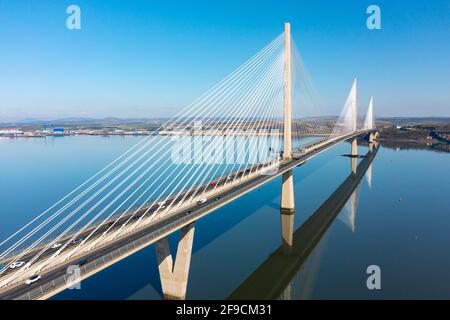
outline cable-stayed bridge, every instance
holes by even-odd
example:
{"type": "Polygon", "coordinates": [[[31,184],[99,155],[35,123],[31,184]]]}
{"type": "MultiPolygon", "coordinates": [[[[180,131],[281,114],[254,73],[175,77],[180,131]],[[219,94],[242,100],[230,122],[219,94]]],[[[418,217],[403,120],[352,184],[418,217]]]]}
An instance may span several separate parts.
{"type": "Polygon", "coordinates": [[[357,84],[355,79],[341,113],[338,117],[322,117],[318,111],[310,81],[297,48],[291,38],[290,25],[286,22],[285,31],[254,56],[165,124],[153,135],[145,138],[92,177],[5,239],[0,240],[0,299],[46,299],[151,244],[155,243],[163,292],[167,298],[185,298],[195,226],[195,221],[273,179],[282,176],[282,198],[280,207],[284,216],[293,213],[295,208],[292,170],[306,161],[344,141],[352,140],[352,170],[356,175],[357,157],[357,138],[367,137],[372,143],[378,133],[375,126],[372,99],[364,120],[358,114],[357,84]],[[181,233],[176,258],[172,258],[167,237],[179,229],[181,233]]]}

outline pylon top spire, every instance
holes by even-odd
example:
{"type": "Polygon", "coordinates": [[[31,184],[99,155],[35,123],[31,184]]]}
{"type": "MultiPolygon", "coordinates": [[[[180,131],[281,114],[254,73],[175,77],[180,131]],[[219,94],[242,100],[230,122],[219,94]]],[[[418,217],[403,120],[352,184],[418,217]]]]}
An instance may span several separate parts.
{"type": "Polygon", "coordinates": [[[291,46],[290,23],[286,21],[285,26],[285,82],[284,121],[284,153],[283,158],[287,160],[291,160],[291,151],[292,147],[291,134],[291,122],[292,112],[291,79],[291,46]]]}
{"type": "Polygon", "coordinates": [[[353,123],[352,127],[353,131],[356,131],[357,129],[357,80],[355,76],[353,83],[353,89],[352,87],[353,92],[352,103],[353,123]]]}
{"type": "Polygon", "coordinates": [[[366,129],[373,129],[374,127],[373,109],[373,97],[371,97],[370,100],[364,125],[365,130],[366,129]]]}

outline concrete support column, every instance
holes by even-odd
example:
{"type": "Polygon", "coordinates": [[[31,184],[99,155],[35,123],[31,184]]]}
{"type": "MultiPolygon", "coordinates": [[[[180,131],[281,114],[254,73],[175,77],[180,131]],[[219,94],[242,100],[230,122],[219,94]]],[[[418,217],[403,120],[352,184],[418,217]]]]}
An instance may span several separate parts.
{"type": "Polygon", "coordinates": [[[165,299],[174,299],[178,300],[185,299],[192,249],[195,228],[195,224],[191,223],[181,229],[181,233],[174,264],[167,237],[159,240],[155,244],[157,260],[158,260],[160,277],[163,294],[165,299]]]}
{"type": "Polygon", "coordinates": [[[295,208],[294,193],[293,179],[293,175],[292,170],[290,170],[282,174],[282,184],[281,205],[281,210],[283,210],[286,212],[293,212],[295,208]]]}
{"type": "Polygon", "coordinates": [[[294,226],[294,222],[295,214],[294,210],[290,210],[282,209],[280,211],[281,225],[282,245],[284,253],[288,255],[291,253],[292,246],[293,244],[294,226]]]}
{"type": "Polygon", "coordinates": [[[357,140],[356,138],[352,140],[351,157],[351,165],[352,173],[355,174],[356,174],[357,164],[358,148],[357,150],[357,140]]]}
{"type": "Polygon", "coordinates": [[[293,280],[289,282],[289,283],[283,291],[280,297],[280,300],[292,300],[293,294],[292,295],[293,288],[292,284],[293,280]]]}

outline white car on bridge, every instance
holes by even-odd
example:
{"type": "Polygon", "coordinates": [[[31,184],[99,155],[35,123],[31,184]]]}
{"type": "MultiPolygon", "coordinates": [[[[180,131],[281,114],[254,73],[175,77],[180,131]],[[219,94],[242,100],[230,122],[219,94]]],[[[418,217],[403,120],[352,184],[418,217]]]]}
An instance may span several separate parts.
{"type": "Polygon", "coordinates": [[[32,276],[28,278],[25,282],[28,286],[29,285],[36,282],[40,279],[41,279],[41,276],[39,275],[32,275],[32,276]]]}
{"type": "Polygon", "coordinates": [[[15,269],[21,267],[26,263],[22,261],[17,261],[12,263],[11,263],[10,267],[11,269],[15,269]]]}
{"type": "Polygon", "coordinates": [[[51,249],[55,249],[60,247],[62,244],[60,243],[55,243],[51,245],[51,249]]]}

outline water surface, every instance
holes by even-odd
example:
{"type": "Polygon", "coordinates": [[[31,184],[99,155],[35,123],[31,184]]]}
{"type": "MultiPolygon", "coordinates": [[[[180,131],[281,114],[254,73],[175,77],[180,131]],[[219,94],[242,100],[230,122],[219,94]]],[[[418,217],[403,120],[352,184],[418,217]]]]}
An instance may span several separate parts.
{"type": "MultiPolygon", "coordinates": [[[[404,298],[450,298],[450,252],[447,248],[450,241],[450,154],[421,150],[395,150],[381,147],[365,177],[352,196],[298,270],[279,298],[291,299],[404,298]],[[382,290],[369,291],[366,286],[366,267],[373,264],[380,265],[382,290]]],[[[40,139],[1,139],[0,180],[1,219],[0,232],[2,239],[66,194],[137,142],[143,137],[64,137],[40,139]]],[[[196,222],[194,245],[187,294],[187,299],[223,299],[228,297],[279,248],[282,242],[279,210],[281,182],[278,178],[196,222]]],[[[161,299],[161,291],[153,245],[144,249],[84,281],[80,290],[65,290],[53,299],[161,299]]],[[[350,159],[340,155],[349,153],[350,145],[343,143],[294,170],[296,211],[294,227],[299,228],[339,186],[351,172],[350,159]]],[[[174,251],[178,234],[169,237],[174,251]]],[[[368,148],[359,146],[359,154],[365,154],[368,148]]]]}

